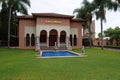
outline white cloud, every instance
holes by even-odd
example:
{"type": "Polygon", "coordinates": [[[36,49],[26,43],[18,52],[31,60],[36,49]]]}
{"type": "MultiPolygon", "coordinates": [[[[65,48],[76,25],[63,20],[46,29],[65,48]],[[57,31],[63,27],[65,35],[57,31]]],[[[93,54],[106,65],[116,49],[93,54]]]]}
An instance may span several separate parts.
{"type": "Polygon", "coordinates": [[[31,0],[31,7],[29,11],[29,13],[34,12],[32,13],[39,12],[43,12],[41,13],[46,12],[50,12],[59,13],[68,14],[72,14],[74,9],[80,7],[81,0],[36,0],[36,3],[35,0],[31,0]]]}

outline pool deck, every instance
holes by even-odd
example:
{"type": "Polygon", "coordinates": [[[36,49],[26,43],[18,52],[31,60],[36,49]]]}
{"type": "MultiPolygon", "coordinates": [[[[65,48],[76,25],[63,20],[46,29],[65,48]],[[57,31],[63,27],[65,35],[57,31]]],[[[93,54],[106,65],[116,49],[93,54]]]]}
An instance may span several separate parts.
{"type": "MultiPolygon", "coordinates": [[[[79,57],[83,58],[89,56],[84,53],[83,55],[83,53],[79,53],[71,51],[68,52],[71,52],[78,55],[79,56],[53,56],[43,57],[39,54],[36,55],[36,58],[62,58],[75,57],[79,57]]],[[[41,52],[42,52],[42,51],[41,50],[41,52]]]]}

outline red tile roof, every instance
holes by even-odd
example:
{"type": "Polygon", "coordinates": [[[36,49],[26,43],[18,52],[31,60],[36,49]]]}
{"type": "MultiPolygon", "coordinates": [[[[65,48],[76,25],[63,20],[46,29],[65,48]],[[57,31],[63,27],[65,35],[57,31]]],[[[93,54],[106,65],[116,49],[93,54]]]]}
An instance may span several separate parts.
{"type": "Polygon", "coordinates": [[[54,13],[32,13],[33,16],[38,17],[38,16],[43,17],[50,17],[63,18],[71,18],[71,19],[75,16],[69,15],[60,14],[54,13]]]}
{"type": "Polygon", "coordinates": [[[21,16],[17,16],[18,19],[35,19],[37,17],[48,17],[61,18],[66,18],[72,20],[70,21],[78,22],[82,22],[86,20],[76,18],[72,18],[75,17],[71,15],[67,15],[55,13],[32,13],[31,17],[30,15],[21,16]]]}
{"type": "Polygon", "coordinates": [[[78,22],[82,22],[86,20],[75,18],[70,21],[78,22]]]}
{"type": "Polygon", "coordinates": [[[27,16],[17,16],[18,19],[34,19],[34,17],[29,15],[25,15],[27,16]]]}

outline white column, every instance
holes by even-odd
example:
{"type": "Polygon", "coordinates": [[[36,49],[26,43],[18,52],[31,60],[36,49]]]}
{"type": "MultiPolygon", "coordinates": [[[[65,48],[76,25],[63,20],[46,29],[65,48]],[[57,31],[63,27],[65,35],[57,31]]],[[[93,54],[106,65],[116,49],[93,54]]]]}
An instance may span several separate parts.
{"type": "Polygon", "coordinates": [[[40,42],[38,41],[40,41],[38,36],[37,38],[36,36],[36,49],[37,51],[40,50],[40,42]]]}
{"type": "Polygon", "coordinates": [[[49,31],[47,31],[47,47],[49,47],[49,31]]]}
{"type": "Polygon", "coordinates": [[[49,47],[49,37],[47,37],[47,47],[49,47]]]}
{"type": "Polygon", "coordinates": [[[31,33],[30,35],[30,47],[31,45],[31,33]]]}
{"type": "Polygon", "coordinates": [[[60,47],[60,31],[58,31],[58,47],[60,47]]]}
{"type": "Polygon", "coordinates": [[[69,43],[69,37],[66,37],[66,47],[68,47],[69,43]]]}
{"type": "Polygon", "coordinates": [[[58,47],[60,47],[60,37],[58,35],[58,47]]]}

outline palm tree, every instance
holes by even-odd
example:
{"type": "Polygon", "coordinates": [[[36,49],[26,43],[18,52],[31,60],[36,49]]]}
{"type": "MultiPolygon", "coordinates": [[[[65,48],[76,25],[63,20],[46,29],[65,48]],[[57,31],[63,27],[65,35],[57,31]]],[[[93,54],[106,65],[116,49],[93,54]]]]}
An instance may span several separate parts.
{"type": "Polygon", "coordinates": [[[11,12],[13,16],[14,14],[16,17],[17,14],[15,13],[19,12],[25,14],[27,14],[28,10],[27,12],[27,8],[26,5],[30,7],[30,1],[28,0],[9,0],[8,5],[9,3],[9,16],[8,29],[8,48],[10,45],[10,31],[11,17],[11,12]]]}
{"type": "Polygon", "coordinates": [[[9,13],[8,26],[8,48],[10,45],[10,28],[11,20],[11,16],[16,16],[17,14],[17,12],[19,12],[23,14],[27,14],[28,10],[27,12],[27,7],[30,7],[30,0],[0,0],[0,3],[1,1],[3,6],[5,2],[7,5],[6,7],[9,9],[9,13]]]}
{"type": "Polygon", "coordinates": [[[83,1],[84,6],[80,8],[75,9],[73,13],[77,13],[76,16],[77,18],[81,18],[87,21],[83,24],[83,33],[86,28],[88,28],[89,32],[89,36],[90,48],[92,46],[91,37],[92,33],[91,30],[92,16],[92,12],[94,9],[93,5],[89,2],[86,0],[83,1]]]}
{"type": "Polygon", "coordinates": [[[12,12],[15,13],[19,12],[23,14],[27,14],[28,12],[27,7],[28,7],[32,6],[30,4],[30,0],[0,0],[0,3],[2,3],[2,6],[5,2],[7,5],[6,7],[8,8],[12,7],[12,12]]]}
{"type": "Polygon", "coordinates": [[[106,21],[105,14],[107,9],[110,10],[110,9],[116,11],[118,7],[118,4],[117,3],[112,1],[113,0],[95,0],[91,3],[95,6],[93,7],[96,7],[95,11],[96,17],[96,19],[100,19],[101,25],[101,41],[102,39],[101,43],[102,41],[101,46],[102,51],[103,49],[103,21],[106,21]]]}
{"type": "Polygon", "coordinates": [[[120,0],[115,0],[118,1],[119,5],[120,4],[120,0]]]}

